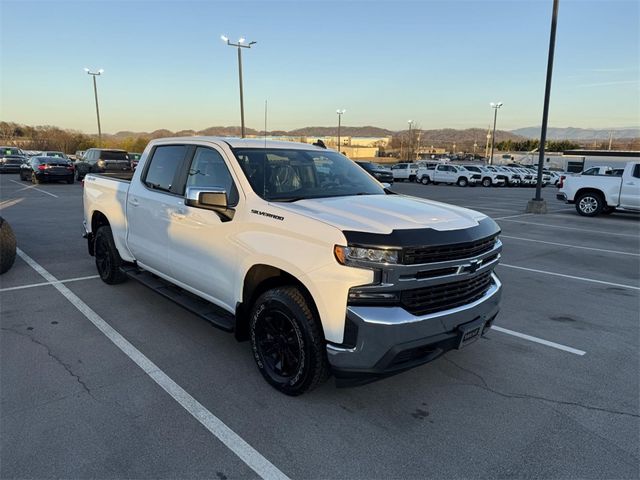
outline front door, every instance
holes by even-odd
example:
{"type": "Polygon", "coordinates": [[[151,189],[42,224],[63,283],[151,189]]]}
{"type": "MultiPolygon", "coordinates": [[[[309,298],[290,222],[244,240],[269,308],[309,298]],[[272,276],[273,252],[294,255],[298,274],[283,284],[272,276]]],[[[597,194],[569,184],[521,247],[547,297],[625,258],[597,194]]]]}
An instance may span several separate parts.
{"type": "MultiPolygon", "coordinates": [[[[169,260],[171,264],[172,276],[177,280],[205,295],[209,299],[233,312],[235,308],[234,286],[236,282],[238,259],[238,246],[235,239],[238,222],[227,218],[212,210],[182,205],[175,212],[176,217],[169,232],[169,260]]],[[[183,192],[188,187],[223,189],[227,192],[227,202],[230,207],[236,207],[239,201],[238,190],[226,163],[222,151],[214,147],[197,146],[187,173],[183,192]]]]}
{"type": "Polygon", "coordinates": [[[636,163],[632,170],[632,175],[622,179],[622,183],[620,193],[620,205],[623,207],[633,209],[640,209],[640,163],[636,163]]]}

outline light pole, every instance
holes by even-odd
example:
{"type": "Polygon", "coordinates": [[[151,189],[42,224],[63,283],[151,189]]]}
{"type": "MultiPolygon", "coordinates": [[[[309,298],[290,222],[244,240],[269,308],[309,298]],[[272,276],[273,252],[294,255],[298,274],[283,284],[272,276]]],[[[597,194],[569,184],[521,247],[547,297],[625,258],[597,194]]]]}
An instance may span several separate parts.
{"type": "Polygon", "coordinates": [[[337,143],[338,151],[340,154],[341,145],[340,141],[341,125],[341,116],[347,111],[344,109],[337,109],[336,112],[338,116],[338,128],[337,143]]]}
{"type": "Polygon", "coordinates": [[[485,159],[487,159],[489,154],[489,142],[491,138],[491,128],[489,124],[486,136],[485,156],[485,159]]]}
{"type": "Polygon", "coordinates": [[[245,45],[245,40],[242,36],[236,43],[232,43],[226,35],[221,35],[221,39],[229,46],[237,47],[239,76],[240,105],[241,117],[241,137],[244,138],[245,136],[244,105],[243,102],[243,90],[242,67],[242,48],[251,48],[252,45],[256,44],[256,42],[252,41],[245,45]]]}
{"type": "Polygon", "coordinates": [[[542,179],[544,163],[545,146],[547,129],[550,94],[554,56],[559,0],[554,0],[553,4],[552,19],[551,26],[546,80],[541,135],[539,147],[539,156],[537,177],[536,192],[535,198],[529,202],[526,209],[527,213],[547,213],[546,202],[541,198],[542,179]]]}
{"type": "Polygon", "coordinates": [[[409,128],[408,150],[407,160],[412,159],[412,132],[412,128],[413,120],[408,120],[409,128]]]}
{"type": "Polygon", "coordinates": [[[91,72],[88,68],[84,68],[86,73],[92,76],[93,80],[94,93],[96,109],[98,130],[98,147],[102,147],[101,138],[101,127],[99,109],[97,90],[97,86],[96,77],[101,75],[104,71],[103,69],[99,69],[97,72],[91,72]]]}
{"type": "Polygon", "coordinates": [[[489,162],[492,166],[493,162],[493,158],[495,142],[496,120],[497,122],[497,113],[498,109],[503,105],[502,101],[497,103],[491,102],[490,105],[494,110],[494,117],[493,132],[491,140],[491,151],[490,162],[489,162]]]}

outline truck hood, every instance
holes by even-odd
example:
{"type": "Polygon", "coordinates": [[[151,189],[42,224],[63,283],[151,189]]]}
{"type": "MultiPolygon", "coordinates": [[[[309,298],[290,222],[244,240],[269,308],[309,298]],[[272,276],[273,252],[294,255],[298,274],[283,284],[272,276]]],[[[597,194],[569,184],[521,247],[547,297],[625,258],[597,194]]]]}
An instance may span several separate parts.
{"type": "Polygon", "coordinates": [[[274,204],[283,210],[288,211],[318,220],[344,230],[386,234],[396,230],[428,228],[441,231],[465,229],[477,226],[479,221],[486,217],[484,214],[471,210],[442,203],[409,196],[392,195],[367,195],[300,200],[294,203],[280,203],[274,204]]]}

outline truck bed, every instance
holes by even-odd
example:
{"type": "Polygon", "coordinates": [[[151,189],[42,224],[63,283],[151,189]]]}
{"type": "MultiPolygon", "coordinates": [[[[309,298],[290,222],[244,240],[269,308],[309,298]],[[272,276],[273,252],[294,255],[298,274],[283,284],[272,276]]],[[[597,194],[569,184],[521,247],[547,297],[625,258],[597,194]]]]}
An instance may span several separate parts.
{"type": "Polygon", "coordinates": [[[115,180],[130,182],[133,176],[134,172],[132,171],[115,171],[113,172],[106,172],[98,174],[99,173],[93,173],[90,175],[97,177],[103,177],[115,180]]]}

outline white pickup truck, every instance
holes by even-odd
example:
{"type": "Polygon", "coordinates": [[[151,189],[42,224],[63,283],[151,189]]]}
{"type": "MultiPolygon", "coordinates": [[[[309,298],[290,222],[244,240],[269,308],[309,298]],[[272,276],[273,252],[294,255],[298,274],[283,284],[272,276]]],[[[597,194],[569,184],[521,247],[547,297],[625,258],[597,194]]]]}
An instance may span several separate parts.
{"type": "Polygon", "coordinates": [[[406,370],[473,342],[489,328],[499,310],[502,286],[494,271],[502,253],[498,225],[484,214],[455,206],[396,194],[387,190],[352,161],[337,152],[306,144],[212,137],[187,137],[152,140],[147,146],[130,180],[89,173],[84,182],[84,230],[101,279],[111,285],[132,277],[223,329],[235,332],[237,340],[249,340],[258,370],[273,387],[292,396],[312,389],[333,373],[340,384],[367,381],[406,370]]]}
{"type": "Polygon", "coordinates": [[[622,176],[586,174],[564,177],[557,198],[570,204],[574,204],[578,213],[584,216],[595,216],[601,213],[608,214],[617,210],[636,212],[640,212],[640,162],[628,162],[625,166],[622,176]]]}
{"type": "Polygon", "coordinates": [[[425,167],[419,167],[417,174],[417,180],[426,185],[430,183],[439,184],[437,183],[455,184],[461,187],[474,186],[481,182],[481,174],[467,170],[464,166],[440,163],[438,164],[432,164],[425,167]]]}
{"type": "Polygon", "coordinates": [[[418,165],[414,163],[402,162],[404,163],[399,163],[392,166],[391,169],[394,181],[406,181],[415,182],[418,169],[418,165]]]}

